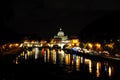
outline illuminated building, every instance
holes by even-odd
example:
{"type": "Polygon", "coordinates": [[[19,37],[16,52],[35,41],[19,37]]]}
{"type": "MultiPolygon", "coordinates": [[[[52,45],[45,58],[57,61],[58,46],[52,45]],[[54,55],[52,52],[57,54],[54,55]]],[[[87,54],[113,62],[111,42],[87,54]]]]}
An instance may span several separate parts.
{"type": "Polygon", "coordinates": [[[80,43],[80,42],[77,36],[71,36],[70,38],[71,42],[71,46],[74,47],[79,47],[80,43]]]}
{"type": "Polygon", "coordinates": [[[57,39],[61,39],[63,41],[68,39],[68,36],[65,36],[64,33],[60,27],[60,31],[56,34],[58,35],[53,37],[56,39],[57,37],[57,39]]]}
{"type": "Polygon", "coordinates": [[[65,35],[61,28],[60,27],[60,31],[57,33],[57,37],[56,34],[53,39],[51,41],[52,44],[50,45],[57,45],[61,47],[61,49],[62,49],[64,45],[70,42],[70,40],[68,40],[68,36],[65,36],[65,35]]]}
{"type": "Polygon", "coordinates": [[[72,39],[71,42],[73,47],[78,47],[80,43],[79,40],[80,39],[72,39]]]}

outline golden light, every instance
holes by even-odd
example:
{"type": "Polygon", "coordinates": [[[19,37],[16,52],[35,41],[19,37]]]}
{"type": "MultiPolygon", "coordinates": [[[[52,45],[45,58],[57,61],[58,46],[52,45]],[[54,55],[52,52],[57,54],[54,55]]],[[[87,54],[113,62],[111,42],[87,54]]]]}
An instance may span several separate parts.
{"type": "Polygon", "coordinates": [[[15,47],[18,47],[20,45],[17,43],[16,42],[15,47]]]}
{"type": "Polygon", "coordinates": [[[80,69],[80,56],[76,56],[76,70],[79,71],[80,69]]]}
{"type": "Polygon", "coordinates": [[[56,64],[57,56],[57,54],[55,50],[53,50],[52,53],[52,60],[53,64],[56,64]]]}
{"type": "Polygon", "coordinates": [[[10,43],[9,48],[12,48],[12,44],[11,45],[10,43]]]}
{"type": "Polygon", "coordinates": [[[47,49],[47,59],[49,63],[50,57],[50,51],[51,50],[47,49]]]}
{"type": "Polygon", "coordinates": [[[100,43],[96,43],[95,45],[97,49],[100,49],[101,48],[101,44],[100,43]]]}
{"type": "Polygon", "coordinates": [[[110,66],[109,66],[108,70],[108,74],[110,78],[114,73],[113,74],[114,70],[114,67],[110,66]]]}
{"type": "Polygon", "coordinates": [[[100,75],[101,63],[99,62],[97,62],[96,69],[97,67],[96,72],[96,76],[99,77],[100,75]]]}
{"type": "Polygon", "coordinates": [[[90,59],[89,64],[89,72],[92,73],[92,61],[90,59]]]}
{"type": "Polygon", "coordinates": [[[16,64],[18,64],[18,57],[16,57],[15,65],[16,64]]]}
{"type": "Polygon", "coordinates": [[[23,47],[23,43],[22,42],[19,46],[19,47],[23,47]]]}
{"type": "Polygon", "coordinates": [[[108,70],[109,77],[111,77],[112,73],[112,70],[110,66],[108,70]]]}
{"type": "Polygon", "coordinates": [[[5,45],[2,45],[2,49],[5,49],[5,45]]]}
{"type": "Polygon", "coordinates": [[[74,43],[72,43],[72,46],[74,46],[74,43]]]}
{"type": "Polygon", "coordinates": [[[50,43],[54,43],[54,39],[53,38],[50,42],[50,43]]]}
{"type": "Polygon", "coordinates": [[[28,42],[28,40],[26,40],[23,42],[27,44],[28,42]]]}
{"type": "Polygon", "coordinates": [[[72,43],[78,43],[80,41],[78,39],[74,39],[73,38],[72,43]]]}
{"type": "Polygon", "coordinates": [[[71,44],[68,44],[68,46],[71,46],[71,44]]]}
{"type": "Polygon", "coordinates": [[[75,44],[78,46],[79,46],[79,43],[75,44]]]}
{"type": "Polygon", "coordinates": [[[79,46],[79,43],[80,45],[79,39],[72,39],[71,43],[73,47],[74,46],[79,46]]]}
{"type": "Polygon", "coordinates": [[[114,43],[112,43],[104,45],[112,49],[114,48],[113,45],[114,47],[114,43]]]}
{"type": "Polygon", "coordinates": [[[92,43],[88,43],[88,46],[91,50],[93,48],[93,44],[92,43]]]}
{"type": "Polygon", "coordinates": [[[89,67],[89,73],[92,73],[92,61],[89,59],[85,59],[85,65],[86,63],[89,67]]]}
{"type": "Polygon", "coordinates": [[[29,47],[32,45],[28,44],[26,45],[29,47]]]}
{"type": "Polygon", "coordinates": [[[66,54],[65,57],[65,61],[66,65],[70,65],[70,60],[71,62],[70,58],[70,54],[66,54]]]}

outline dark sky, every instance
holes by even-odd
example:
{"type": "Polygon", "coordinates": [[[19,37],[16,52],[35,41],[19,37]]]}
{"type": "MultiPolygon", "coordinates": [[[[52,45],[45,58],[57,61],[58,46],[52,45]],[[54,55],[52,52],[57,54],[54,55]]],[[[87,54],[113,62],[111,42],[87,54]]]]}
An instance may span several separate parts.
{"type": "Polygon", "coordinates": [[[1,4],[5,4],[1,7],[1,12],[3,13],[3,17],[2,17],[4,21],[3,22],[5,26],[11,28],[14,30],[19,33],[38,33],[42,36],[52,36],[56,35],[59,30],[59,27],[62,27],[66,35],[78,35],[80,31],[83,28],[94,22],[98,19],[105,16],[106,15],[112,15],[112,12],[120,10],[120,4],[119,0],[3,0],[5,1],[1,4]]]}

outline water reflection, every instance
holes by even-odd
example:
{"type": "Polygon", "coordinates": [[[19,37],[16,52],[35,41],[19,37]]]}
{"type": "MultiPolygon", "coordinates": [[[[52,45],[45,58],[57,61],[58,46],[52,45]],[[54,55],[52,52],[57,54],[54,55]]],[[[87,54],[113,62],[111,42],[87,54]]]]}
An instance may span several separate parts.
{"type": "Polygon", "coordinates": [[[76,70],[79,71],[80,69],[80,56],[76,56],[76,70]]]}
{"type": "Polygon", "coordinates": [[[99,77],[100,75],[101,63],[99,62],[97,62],[96,69],[97,67],[96,73],[96,77],[99,77]]]}
{"type": "Polygon", "coordinates": [[[91,76],[100,77],[109,77],[109,78],[113,76],[114,70],[114,65],[110,64],[112,63],[104,62],[99,62],[91,60],[81,56],[79,56],[75,54],[70,54],[66,53],[62,50],[57,50],[53,49],[51,50],[48,48],[44,48],[40,49],[38,48],[34,48],[30,51],[28,50],[24,50],[17,58],[16,56],[15,64],[19,64],[23,62],[25,61],[23,60],[35,59],[33,60],[40,59],[39,63],[40,62],[47,63],[57,64],[56,65],[62,66],[66,69],[63,69],[68,72],[74,72],[72,71],[80,72],[84,71],[85,72],[91,75],[91,76]]]}
{"type": "Polygon", "coordinates": [[[51,55],[51,57],[53,64],[56,64],[57,57],[57,53],[56,50],[52,50],[51,55]]]}
{"type": "Polygon", "coordinates": [[[72,61],[71,60],[71,55],[70,54],[66,54],[65,57],[65,63],[66,65],[70,65],[72,61]]]}

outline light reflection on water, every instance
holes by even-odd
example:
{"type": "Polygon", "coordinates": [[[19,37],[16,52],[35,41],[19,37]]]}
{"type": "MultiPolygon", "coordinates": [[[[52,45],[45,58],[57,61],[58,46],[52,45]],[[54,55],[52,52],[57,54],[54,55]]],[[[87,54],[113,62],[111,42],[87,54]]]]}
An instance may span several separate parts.
{"type": "Polygon", "coordinates": [[[22,64],[22,62],[23,62],[30,59],[35,59],[33,60],[42,59],[39,62],[43,60],[43,63],[49,63],[56,64],[62,66],[60,65],[64,65],[64,68],[66,69],[63,69],[69,73],[70,72],[76,71],[77,72],[84,71],[88,73],[97,77],[104,76],[102,75],[106,76],[105,75],[109,77],[111,77],[114,73],[114,69],[113,65],[112,65],[107,62],[99,62],[84,58],[84,57],[79,56],[75,54],[70,54],[66,53],[65,54],[63,50],[58,50],[52,49],[54,50],[49,50],[48,48],[44,48],[40,50],[38,49],[40,48],[33,48],[31,51],[27,50],[23,51],[17,58],[16,56],[16,60],[15,63],[18,64],[22,64]]]}

